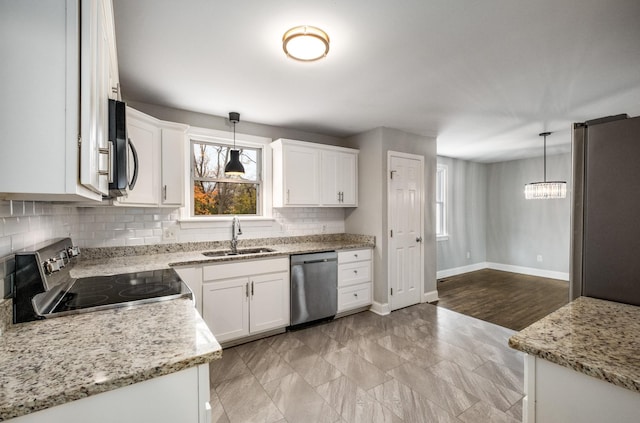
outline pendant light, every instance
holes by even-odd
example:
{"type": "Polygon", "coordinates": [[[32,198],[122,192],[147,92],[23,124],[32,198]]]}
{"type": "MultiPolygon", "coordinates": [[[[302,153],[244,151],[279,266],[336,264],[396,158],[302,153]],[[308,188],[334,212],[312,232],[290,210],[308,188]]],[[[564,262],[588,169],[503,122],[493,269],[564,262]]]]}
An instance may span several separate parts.
{"type": "Polygon", "coordinates": [[[231,176],[244,175],[245,170],[241,162],[239,157],[240,151],[236,149],[235,141],[236,135],[235,133],[236,125],[240,120],[240,114],[236,112],[229,112],[229,121],[233,123],[233,148],[230,152],[230,158],[229,162],[225,165],[225,176],[231,176]]]}
{"type": "Polygon", "coordinates": [[[543,182],[533,182],[525,185],[525,199],[557,199],[566,197],[566,181],[546,181],[546,137],[552,133],[548,132],[543,132],[538,135],[544,137],[544,178],[543,182]]]}

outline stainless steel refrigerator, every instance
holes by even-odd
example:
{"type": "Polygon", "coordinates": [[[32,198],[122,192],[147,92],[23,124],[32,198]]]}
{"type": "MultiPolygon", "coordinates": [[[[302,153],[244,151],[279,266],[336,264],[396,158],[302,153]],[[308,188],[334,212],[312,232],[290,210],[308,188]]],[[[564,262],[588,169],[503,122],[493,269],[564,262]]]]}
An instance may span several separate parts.
{"type": "Polygon", "coordinates": [[[574,124],[572,144],[573,178],[572,225],[570,280],[570,296],[572,300],[581,295],[630,304],[640,305],[640,117],[630,118],[626,115],[620,115],[574,124]]]}

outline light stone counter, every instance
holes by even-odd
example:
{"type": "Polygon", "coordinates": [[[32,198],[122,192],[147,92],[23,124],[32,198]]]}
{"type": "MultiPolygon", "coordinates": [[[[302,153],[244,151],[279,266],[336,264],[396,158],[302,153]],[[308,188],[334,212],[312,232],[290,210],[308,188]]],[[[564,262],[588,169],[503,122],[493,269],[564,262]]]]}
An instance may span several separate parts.
{"type": "Polygon", "coordinates": [[[82,250],[81,260],[71,271],[71,275],[76,278],[146,271],[186,265],[209,264],[233,261],[266,258],[287,255],[308,253],[324,251],[363,248],[373,248],[375,244],[375,238],[370,236],[342,234],[281,238],[272,238],[241,240],[238,245],[238,249],[262,247],[270,248],[275,251],[262,253],[230,256],[206,257],[202,253],[208,251],[220,251],[229,249],[229,242],[200,242],[176,244],[159,244],[147,246],[125,247],[92,248],[82,250]]]}
{"type": "MultiPolygon", "coordinates": [[[[190,298],[68,316],[7,326],[0,339],[0,421],[8,419],[182,370],[220,358],[222,353],[221,347],[195,309],[190,298]]],[[[0,307],[6,307],[11,301],[4,301],[0,307]]]]}
{"type": "Polygon", "coordinates": [[[516,334],[509,339],[509,346],[526,353],[636,392],[640,392],[640,307],[586,297],[581,297],[516,334]]]}

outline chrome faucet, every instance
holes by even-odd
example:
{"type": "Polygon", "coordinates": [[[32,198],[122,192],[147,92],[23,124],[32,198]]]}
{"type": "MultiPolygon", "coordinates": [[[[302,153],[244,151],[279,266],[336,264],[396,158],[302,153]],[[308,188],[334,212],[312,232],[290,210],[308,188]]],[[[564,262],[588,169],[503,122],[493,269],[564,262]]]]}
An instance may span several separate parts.
{"type": "Polygon", "coordinates": [[[233,254],[237,254],[237,251],[238,235],[242,235],[242,232],[239,220],[237,216],[234,216],[232,222],[232,228],[231,247],[231,251],[233,254]]]}

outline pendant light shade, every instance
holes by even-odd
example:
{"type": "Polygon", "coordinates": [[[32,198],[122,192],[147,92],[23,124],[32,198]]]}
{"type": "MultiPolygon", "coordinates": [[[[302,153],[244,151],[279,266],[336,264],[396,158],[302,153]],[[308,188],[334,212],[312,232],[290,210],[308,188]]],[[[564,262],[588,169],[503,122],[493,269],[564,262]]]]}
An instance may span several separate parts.
{"type": "Polygon", "coordinates": [[[225,176],[231,176],[244,175],[245,171],[244,167],[240,161],[240,151],[236,150],[235,141],[235,128],[240,119],[240,114],[236,112],[229,112],[229,119],[233,124],[233,139],[234,141],[233,148],[230,152],[230,158],[229,162],[225,165],[225,176]]]}
{"type": "Polygon", "coordinates": [[[543,182],[533,182],[525,185],[525,199],[555,199],[566,198],[567,189],[565,181],[546,181],[546,137],[552,133],[548,132],[545,132],[538,134],[544,137],[544,178],[543,182]]]}

